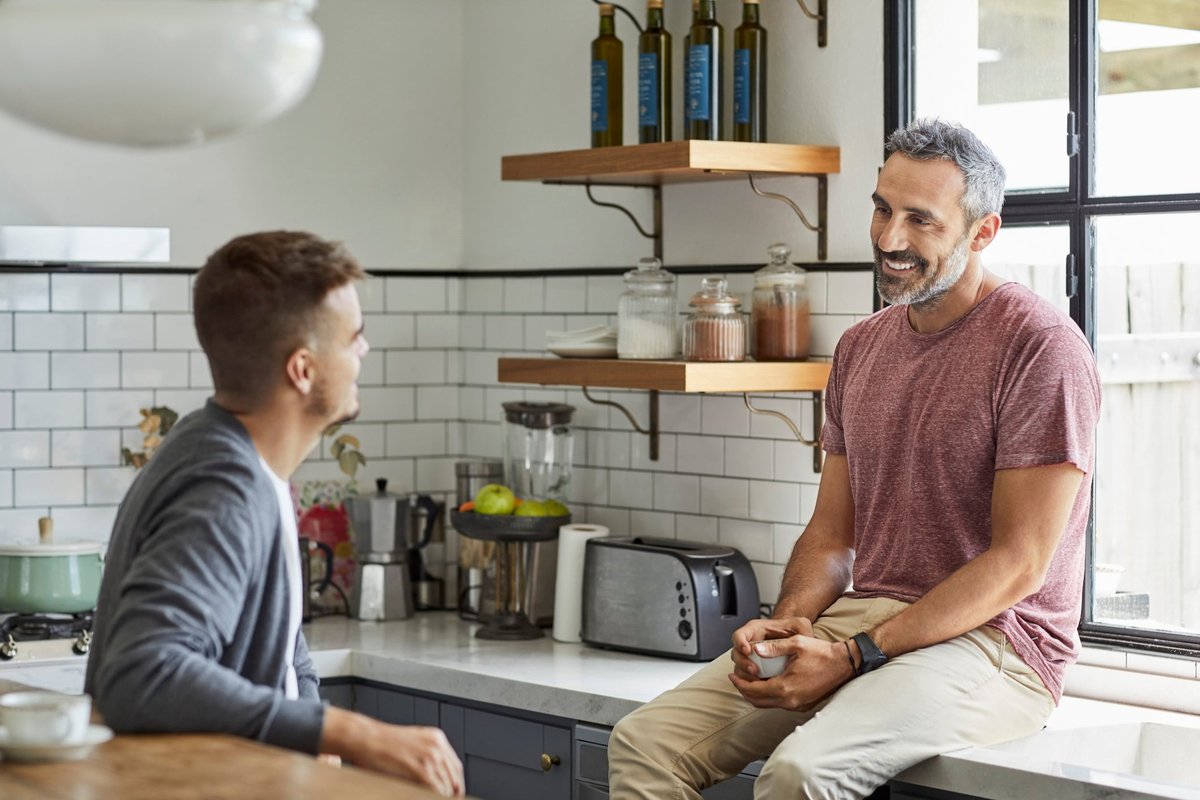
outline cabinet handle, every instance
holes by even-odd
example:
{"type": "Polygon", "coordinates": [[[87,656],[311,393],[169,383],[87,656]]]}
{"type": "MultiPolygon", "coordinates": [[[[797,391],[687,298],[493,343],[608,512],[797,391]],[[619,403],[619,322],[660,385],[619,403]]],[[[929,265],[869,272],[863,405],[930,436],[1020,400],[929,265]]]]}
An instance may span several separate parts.
{"type": "Polygon", "coordinates": [[[556,755],[551,755],[544,753],[541,756],[540,761],[543,771],[549,771],[553,766],[561,765],[561,758],[556,755]]]}

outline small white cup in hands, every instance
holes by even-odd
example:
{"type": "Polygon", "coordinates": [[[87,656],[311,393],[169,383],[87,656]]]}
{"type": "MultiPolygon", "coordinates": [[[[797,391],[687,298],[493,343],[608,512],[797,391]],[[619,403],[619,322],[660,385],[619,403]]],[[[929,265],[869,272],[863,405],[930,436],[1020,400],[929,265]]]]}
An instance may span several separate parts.
{"type": "Polygon", "coordinates": [[[85,740],[90,723],[91,699],[88,695],[71,695],[48,691],[23,691],[7,693],[0,697],[0,722],[6,730],[9,743],[16,745],[38,746],[79,744],[85,740]]]}
{"type": "Polygon", "coordinates": [[[757,650],[757,642],[753,642],[751,646],[750,660],[757,666],[760,679],[765,679],[774,677],[782,673],[789,658],[789,655],[765,656],[761,656],[757,650]]]}

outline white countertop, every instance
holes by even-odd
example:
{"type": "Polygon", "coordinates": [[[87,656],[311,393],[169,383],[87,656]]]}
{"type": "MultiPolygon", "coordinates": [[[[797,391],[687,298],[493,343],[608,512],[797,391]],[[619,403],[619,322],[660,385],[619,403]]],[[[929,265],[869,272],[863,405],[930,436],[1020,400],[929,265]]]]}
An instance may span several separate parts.
{"type": "MultiPolygon", "coordinates": [[[[703,664],[603,650],[584,645],[559,643],[550,638],[512,642],[485,641],[473,638],[478,625],[464,623],[451,612],[421,612],[408,621],[380,623],[333,618],[321,619],[303,628],[320,677],[355,677],[417,690],[607,726],[698,670],[703,664]]],[[[1200,731],[1137,727],[1147,723],[1200,729],[1200,717],[1085,699],[1066,697],[1043,732],[1020,742],[988,748],[969,748],[922,762],[898,777],[905,782],[987,798],[1038,797],[1072,800],[1161,797],[1200,800],[1200,765],[1195,757],[1200,731]],[[1168,752],[1172,742],[1178,742],[1178,756],[1168,752]],[[1148,758],[1145,749],[1153,747],[1155,758],[1148,758]]]]}

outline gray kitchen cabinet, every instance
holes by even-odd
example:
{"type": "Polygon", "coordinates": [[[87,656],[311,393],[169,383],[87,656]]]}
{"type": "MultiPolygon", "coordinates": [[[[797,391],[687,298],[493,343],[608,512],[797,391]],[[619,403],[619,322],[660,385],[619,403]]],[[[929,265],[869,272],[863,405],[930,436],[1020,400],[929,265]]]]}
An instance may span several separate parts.
{"type": "Polygon", "coordinates": [[[328,681],[322,681],[319,687],[319,694],[322,700],[332,706],[344,709],[354,709],[354,698],[352,682],[343,679],[328,681]]]}
{"type": "MultiPolygon", "coordinates": [[[[608,800],[608,769],[607,746],[611,730],[581,723],[575,725],[575,759],[577,775],[573,800],[608,800]]],[[[709,800],[753,800],[753,786],[763,762],[756,762],[747,766],[741,774],[703,791],[701,795],[709,800]]]]}
{"type": "Polygon", "coordinates": [[[566,800],[571,797],[572,765],[572,738],[570,728],[444,702],[441,707],[443,729],[463,761],[468,794],[491,800],[566,800]]]}
{"type": "MultiPolygon", "coordinates": [[[[430,697],[374,683],[356,681],[350,684],[353,710],[389,723],[427,725],[441,728],[463,762],[467,794],[486,800],[570,800],[572,780],[572,721],[463,703],[450,698],[430,697]]],[[[333,701],[339,687],[332,686],[328,698],[333,701]]]]}

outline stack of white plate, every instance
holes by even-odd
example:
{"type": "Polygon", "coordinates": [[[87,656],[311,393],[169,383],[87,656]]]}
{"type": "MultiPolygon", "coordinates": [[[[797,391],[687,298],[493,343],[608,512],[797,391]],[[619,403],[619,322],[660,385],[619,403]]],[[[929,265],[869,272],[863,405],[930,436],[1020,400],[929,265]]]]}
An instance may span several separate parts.
{"type": "Polygon", "coordinates": [[[612,326],[603,325],[568,331],[546,331],[547,350],[561,357],[590,358],[609,358],[617,356],[617,329],[612,326]]]}

